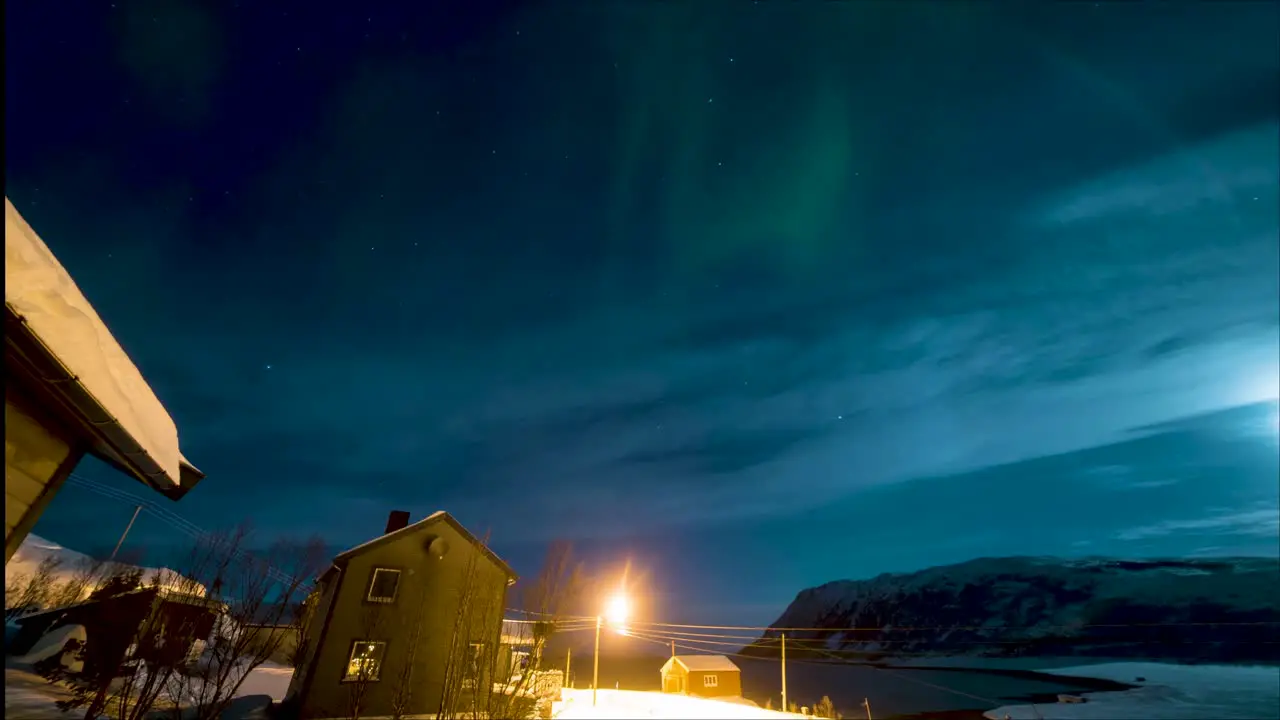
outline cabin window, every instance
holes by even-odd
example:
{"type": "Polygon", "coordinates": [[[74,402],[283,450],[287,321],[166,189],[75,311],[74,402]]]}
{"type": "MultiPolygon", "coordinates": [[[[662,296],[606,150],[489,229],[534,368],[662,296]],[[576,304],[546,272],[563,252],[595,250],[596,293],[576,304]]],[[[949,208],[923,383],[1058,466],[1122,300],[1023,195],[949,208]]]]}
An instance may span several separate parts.
{"type": "Polygon", "coordinates": [[[394,603],[397,594],[401,571],[397,569],[383,568],[374,568],[367,595],[367,601],[379,603],[394,603]]]}
{"type": "Polygon", "coordinates": [[[703,686],[709,688],[714,687],[718,687],[718,676],[713,674],[708,675],[703,675],[703,686]]]}
{"type": "Polygon", "coordinates": [[[343,681],[376,681],[380,679],[380,670],[385,654],[386,643],[383,641],[357,640],[353,642],[348,664],[343,681]]]}

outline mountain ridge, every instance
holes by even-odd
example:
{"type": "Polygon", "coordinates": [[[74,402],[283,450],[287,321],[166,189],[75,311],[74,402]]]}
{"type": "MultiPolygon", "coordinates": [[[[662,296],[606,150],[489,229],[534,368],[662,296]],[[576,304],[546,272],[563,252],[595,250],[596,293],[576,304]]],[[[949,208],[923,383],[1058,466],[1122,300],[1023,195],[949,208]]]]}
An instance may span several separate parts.
{"type": "Polygon", "coordinates": [[[1052,656],[1113,657],[1223,662],[1280,662],[1280,558],[1242,557],[1137,559],[1096,556],[1070,559],[1048,556],[986,557],[907,573],[883,573],[867,580],[838,580],[802,590],[764,634],[743,651],[755,655],[777,655],[785,631],[788,653],[840,660],[966,655],[990,657],[1052,656]]]}

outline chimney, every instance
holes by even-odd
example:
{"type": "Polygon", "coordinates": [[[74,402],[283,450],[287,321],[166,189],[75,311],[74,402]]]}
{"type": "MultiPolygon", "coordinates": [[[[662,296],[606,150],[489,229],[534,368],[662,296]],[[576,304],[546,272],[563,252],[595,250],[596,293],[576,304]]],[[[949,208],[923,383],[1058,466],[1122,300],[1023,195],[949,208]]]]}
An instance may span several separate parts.
{"type": "Polygon", "coordinates": [[[384,533],[385,534],[391,533],[407,527],[410,515],[407,511],[397,510],[392,510],[389,515],[384,533]]]}

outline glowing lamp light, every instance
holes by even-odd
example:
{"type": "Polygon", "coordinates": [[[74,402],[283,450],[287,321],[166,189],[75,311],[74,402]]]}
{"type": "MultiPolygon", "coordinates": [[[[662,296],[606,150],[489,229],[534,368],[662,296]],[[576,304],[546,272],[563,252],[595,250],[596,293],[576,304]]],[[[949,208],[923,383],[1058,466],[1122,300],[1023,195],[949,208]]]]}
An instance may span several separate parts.
{"type": "Polygon", "coordinates": [[[617,626],[622,626],[627,620],[630,614],[630,607],[626,598],[621,595],[616,595],[611,597],[605,607],[604,618],[609,624],[617,626]]]}

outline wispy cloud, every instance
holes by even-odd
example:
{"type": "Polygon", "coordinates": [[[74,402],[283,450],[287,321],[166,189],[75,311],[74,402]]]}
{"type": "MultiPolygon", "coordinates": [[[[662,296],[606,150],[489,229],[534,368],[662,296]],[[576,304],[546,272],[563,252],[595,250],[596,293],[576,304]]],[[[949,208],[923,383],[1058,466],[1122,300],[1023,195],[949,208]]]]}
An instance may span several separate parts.
{"type": "Polygon", "coordinates": [[[1204,517],[1162,521],[1158,523],[1127,529],[1117,534],[1115,539],[1125,541],[1137,541],[1179,534],[1233,536],[1280,537],[1280,505],[1259,503],[1249,509],[1235,511],[1219,509],[1204,517]]]}

